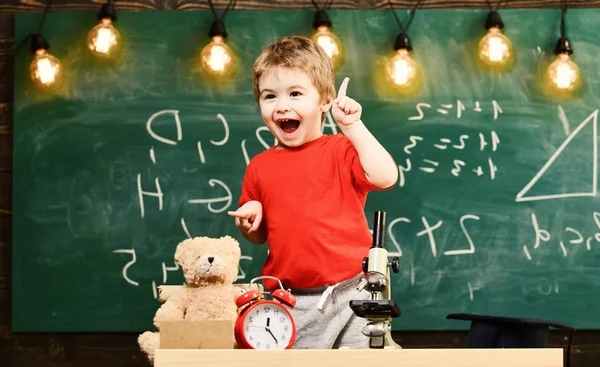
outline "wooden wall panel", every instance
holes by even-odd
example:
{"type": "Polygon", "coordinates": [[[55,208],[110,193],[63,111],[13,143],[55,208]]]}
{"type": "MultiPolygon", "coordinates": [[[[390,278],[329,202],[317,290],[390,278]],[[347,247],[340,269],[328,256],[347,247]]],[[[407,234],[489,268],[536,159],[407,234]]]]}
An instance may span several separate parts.
{"type": "MultiPolygon", "coordinates": [[[[47,2],[36,0],[3,0],[0,4],[0,99],[0,365],[7,367],[35,366],[40,367],[59,366],[63,367],[149,366],[137,345],[137,334],[127,333],[22,333],[11,333],[10,318],[12,211],[12,89],[11,49],[14,44],[14,13],[19,12],[41,12],[47,2]]],[[[466,345],[467,332],[461,331],[441,332],[408,332],[394,333],[394,339],[405,348],[457,348],[466,345]]],[[[571,367],[597,366],[600,359],[600,331],[586,330],[575,333],[572,349],[571,367]]],[[[130,1],[118,1],[114,2],[117,11],[145,11],[166,10],[189,11],[209,9],[207,1],[150,0],[130,1]]],[[[238,0],[233,9],[314,9],[310,0],[274,0],[256,1],[238,0]]],[[[99,9],[104,0],[55,0],[50,11],[75,11],[99,9]]],[[[485,0],[429,0],[424,2],[422,8],[488,8],[485,0]]],[[[382,9],[388,7],[388,0],[335,0],[330,8],[361,9],[382,9]]],[[[559,8],[561,0],[511,0],[503,2],[502,8],[559,8]]],[[[551,332],[549,346],[556,347],[566,347],[566,333],[551,332]]],[[[600,7],[600,1],[574,1],[567,1],[570,7],[600,7]]],[[[416,1],[396,0],[392,2],[396,8],[410,8],[416,1]]],[[[214,0],[215,7],[222,10],[229,0],[214,0]]],[[[489,0],[494,6],[498,0],[489,0]]],[[[318,5],[325,3],[317,0],[318,5]]]]}

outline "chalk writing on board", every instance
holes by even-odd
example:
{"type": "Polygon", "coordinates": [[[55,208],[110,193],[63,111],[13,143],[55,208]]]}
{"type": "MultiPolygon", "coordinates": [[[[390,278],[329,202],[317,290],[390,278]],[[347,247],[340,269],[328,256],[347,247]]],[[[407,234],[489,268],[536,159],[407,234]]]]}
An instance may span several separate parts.
{"type": "MultiPolygon", "coordinates": [[[[455,177],[459,177],[464,172],[463,168],[469,168],[477,177],[488,173],[490,180],[495,180],[498,169],[490,155],[485,163],[480,162],[476,163],[466,162],[459,159],[454,159],[450,167],[441,167],[438,160],[430,159],[426,158],[418,160],[413,164],[413,157],[406,158],[404,163],[398,165],[399,175],[398,186],[404,187],[406,183],[406,173],[411,172],[414,167],[419,170],[426,173],[433,173],[441,170],[450,174],[455,177]]],[[[493,130],[488,134],[480,133],[472,138],[470,135],[464,134],[459,135],[454,141],[450,138],[444,137],[437,139],[435,143],[430,145],[437,149],[447,151],[454,149],[460,151],[474,144],[481,151],[489,150],[492,152],[497,152],[500,142],[500,136],[493,130]],[[469,146],[467,142],[473,142],[469,146]]],[[[412,135],[408,137],[409,143],[403,147],[403,151],[408,155],[413,155],[414,151],[422,148],[424,144],[428,146],[428,142],[421,136],[412,135]]]]}
{"type": "Polygon", "coordinates": [[[142,191],[141,180],[141,174],[137,174],[137,182],[138,196],[140,208],[140,214],[143,219],[145,214],[144,196],[149,196],[158,198],[158,207],[161,211],[163,207],[163,194],[160,185],[158,177],[155,178],[156,192],[146,191],[142,191]]]}
{"type": "MultiPolygon", "coordinates": [[[[472,214],[465,214],[460,218],[459,223],[463,234],[467,242],[465,248],[444,251],[443,254],[447,256],[464,255],[475,253],[475,246],[471,237],[465,225],[465,220],[480,220],[479,216],[472,214]]],[[[416,237],[427,236],[433,257],[437,257],[437,245],[435,240],[434,231],[442,226],[443,221],[438,221],[435,225],[431,225],[425,216],[420,218],[423,224],[424,229],[416,234],[416,237]]],[[[388,226],[388,235],[394,247],[395,251],[389,251],[388,254],[389,257],[397,256],[401,257],[403,253],[400,245],[394,234],[394,226],[399,223],[411,223],[410,218],[400,217],[392,220],[388,226]]]]}
{"type": "Polygon", "coordinates": [[[117,249],[119,250],[114,250],[113,253],[123,253],[130,254],[132,255],[132,259],[128,262],[125,265],[122,270],[122,274],[124,279],[129,283],[135,286],[139,286],[139,283],[130,279],[127,274],[128,269],[137,261],[136,256],[135,249],[117,249]]]}
{"type": "Polygon", "coordinates": [[[179,118],[179,110],[162,110],[151,115],[146,124],[146,128],[150,136],[157,140],[166,144],[172,145],[176,145],[177,143],[176,141],[162,137],[155,133],[152,128],[152,124],[155,119],[160,116],[165,115],[169,115],[173,116],[176,126],[177,137],[177,141],[182,141],[182,135],[181,122],[179,118]]]}
{"type": "MultiPolygon", "coordinates": [[[[426,117],[425,115],[425,111],[434,111],[431,109],[435,108],[429,103],[423,102],[419,102],[415,107],[417,111],[417,115],[410,116],[408,119],[412,121],[417,121],[422,120],[426,117]]],[[[444,115],[448,115],[450,110],[454,108],[454,104],[440,104],[439,107],[434,110],[436,113],[444,115]]],[[[501,106],[494,99],[491,103],[491,106],[493,110],[493,119],[496,120],[498,119],[499,115],[503,113],[501,106]]],[[[458,119],[462,118],[463,114],[467,107],[462,101],[458,100],[456,102],[456,118],[458,119]]],[[[477,112],[483,112],[479,101],[475,101],[473,106],[472,111],[477,112]]]]}
{"type": "Polygon", "coordinates": [[[596,196],[597,192],[598,160],[598,140],[597,136],[598,132],[598,110],[596,110],[591,114],[571,133],[537,173],[534,176],[531,180],[516,196],[516,202],[545,200],[562,198],[577,197],[596,196]],[[590,154],[592,163],[591,190],[587,192],[578,192],[554,194],[531,196],[526,196],[530,189],[535,185],[561,154],[569,144],[591,121],[591,124],[593,141],[590,154]]]}
{"type": "Polygon", "coordinates": [[[220,186],[226,191],[226,195],[221,197],[216,197],[208,199],[192,199],[188,200],[188,203],[193,204],[206,204],[209,211],[213,213],[219,213],[223,212],[228,209],[232,202],[233,197],[231,191],[224,182],[216,179],[209,179],[209,185],[214,188],[216,184],[220,186]],[[219,209],[212,206],[217,203],[225,203],[219,209]]]}
{"type": "MultiPolygon", "coordinates": [[[[576,246],[585,244],[586,250],[589,251],[592,249],[592,241],[600,242],[600,212],[593,212],[592,218],[598,232],[596,232],[588,236],[584,236],[581,231],[569,226],[565,227],[564,234],[560,239],[557,245],[565,258],[569,252],[567,245],[572,245],[576,246]]],[[[547,243],[553,238],[550,232],[539,225],[537,217],[533,212],[531,218],[532,225],[535,236],[535,240],[532,246],[523,245],[523,250],[524,254],[529,261],[533,260],[532,251],[539,249],[542,242],[547,243]],[[533,250],[529,250],[531,246],[533,250]]]]}

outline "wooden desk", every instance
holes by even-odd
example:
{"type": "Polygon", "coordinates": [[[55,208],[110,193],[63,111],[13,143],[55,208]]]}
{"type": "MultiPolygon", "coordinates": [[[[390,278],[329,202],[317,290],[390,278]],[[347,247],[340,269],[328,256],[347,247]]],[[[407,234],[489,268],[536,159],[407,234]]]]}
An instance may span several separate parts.
{"type": "Polygon", "coordinates": [[[178,349],[157,349],[155,356],[155,367],[205,367],[209,366],[230,367],[316,367],[321,366],[330,367],[381,367],[386,366],[411,367],[563,367],[563,350],[559,348],[521,349],[465,349],[402,349],[374,350],[370,349],[318,350],[295,350],[273,351],[243,350],[222,350],[206,349],[200,350],[178,349]]]}

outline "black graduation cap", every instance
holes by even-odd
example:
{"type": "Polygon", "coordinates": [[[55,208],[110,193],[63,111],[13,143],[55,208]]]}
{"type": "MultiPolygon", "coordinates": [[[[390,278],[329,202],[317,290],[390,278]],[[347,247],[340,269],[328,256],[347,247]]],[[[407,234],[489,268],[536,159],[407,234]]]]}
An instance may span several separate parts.
{"type": "Polygon", "coordinates": [[[462,320],[472,321],[471,322],[467,348],[544,348],[547,342],[549,326],[563,330],[571,330],[570,334],[567,349],[565,365],[568,367],[570,363],[570,351],[572,336],[575,329],[568,325],[554,321],[526,318],[520,318],[493,316],[470,314],[459,313],[447,315],[447,319],[462,320]]]}

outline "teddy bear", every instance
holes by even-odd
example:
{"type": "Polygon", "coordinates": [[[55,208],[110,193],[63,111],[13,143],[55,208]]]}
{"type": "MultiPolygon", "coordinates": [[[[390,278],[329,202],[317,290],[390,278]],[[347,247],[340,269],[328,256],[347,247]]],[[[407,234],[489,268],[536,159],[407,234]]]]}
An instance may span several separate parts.
{"type": "Polygon", "coordinates": [[[187,320],[193,321],[231,319],[234,323],[237,316],[237,308],[234,300],[240,293],[240,288],[233,285],[237,278],[239,261],[241,257],[239,242],[228,235],[220,238],[198,237],[182,241],[176,248],[174,259],[181,267],[186,283],[182,290],[172,295],[158,309],[153,320],[154,325],[159,331],[155,332],[147,331],[138,336],[138,344],[151,363],[153,363],[155,349],[159,348],[160,340],[160,328],[161,322],[187,320]]]}

